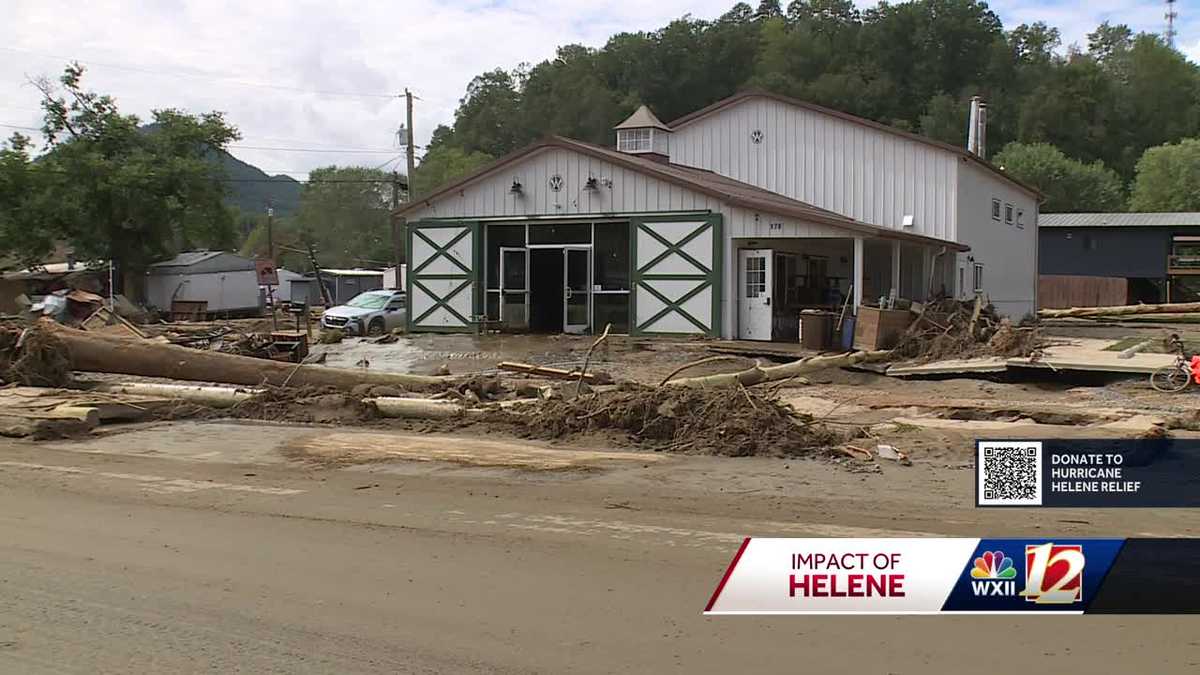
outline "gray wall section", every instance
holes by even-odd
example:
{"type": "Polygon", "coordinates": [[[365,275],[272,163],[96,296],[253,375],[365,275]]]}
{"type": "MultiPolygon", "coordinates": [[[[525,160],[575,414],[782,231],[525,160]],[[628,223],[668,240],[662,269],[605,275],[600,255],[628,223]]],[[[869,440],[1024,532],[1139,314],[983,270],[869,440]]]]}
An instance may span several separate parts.
{"type": "Polygon", "coordinates": [[[1167,274],[1167,259],[1170,252],[1171,239],[1174,234],[1200,235],[1200,228],[1184,228],[1178,231],[1168,228],[1126,228],[1112,227],[1090,228],[1056,228],[1042,228],[1039,233],[1041,252],[1039,270],[1040,274],[1063,275],[1080,275],[1133,278],[1164,278],[1167,274]]]}
{"type": "Polygon", "coordinates": [[[147,301],[162,311],[171,311],[172,301],[206,301],[208,312],[244,311],[260,308],[262,304],[262,296],[256,272],[252,269],[248,270],[194,274],[159,274],[148,276],[146,280],[147,301]]]}
{"type": "Polygon", "coordinates": [[[1038,204],[1033,196],[965,158],[960,158],[958,169],[959,203],[958,209],[959,241],[972,247],[969,252],[957,255],[957,266],[962,269],[965,288],[958,289],[958,298],[973,297],[973,273],[976,262],[983,265],[983,292],[1000,314],[1016,319],[1036,311],[1037,275],[1039,253],[1037,220],[1038,204]],[[992,219],[992,199],[1000,200],[1000,220],[992,219]],[[1011,204],[1015,216],[1011,223],[1005,221],[1005,210],[1011,204]]]}

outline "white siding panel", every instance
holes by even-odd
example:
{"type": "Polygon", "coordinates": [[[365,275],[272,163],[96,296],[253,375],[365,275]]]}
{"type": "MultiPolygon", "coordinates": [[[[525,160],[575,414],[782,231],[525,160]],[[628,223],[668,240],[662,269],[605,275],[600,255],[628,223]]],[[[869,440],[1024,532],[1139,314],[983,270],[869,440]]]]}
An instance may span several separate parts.
{"type": "Polygon", "coordinates": [[[411,213],[407,220],[414,221],[426,218],[489,218],[503,216],[537,215],[541,216],[693,210],[717,210],[719,202],[701,193],[618,166],[602,160],[561,148],[546,148],[476,183],[439,198],[427,207],[411,213]],[[552,191],[548,182],[554,174],[563,177],[563,186],[559,192],[552,191]],[[589,176],[600,181],[600,187],[594,191],[583,189],[589,176]],[[512,195],[510,191],[514,178],[522,184],[522,195],[512,195]],[[611,179],[612,188],[604,187],[604,179],[611,179]]]}
{"type": "Polygon", "coordinates": [[[749,98],[672,133],[672,162],[708,169],[872,224],[899,229],[905,214],[914,216],[914,233],[950,239],[955,231],[956,154],[832,116],[764,98],[749,98]],[[765,134],[762,144],[753,144],[749,133],[757,128],[765,134]]]}

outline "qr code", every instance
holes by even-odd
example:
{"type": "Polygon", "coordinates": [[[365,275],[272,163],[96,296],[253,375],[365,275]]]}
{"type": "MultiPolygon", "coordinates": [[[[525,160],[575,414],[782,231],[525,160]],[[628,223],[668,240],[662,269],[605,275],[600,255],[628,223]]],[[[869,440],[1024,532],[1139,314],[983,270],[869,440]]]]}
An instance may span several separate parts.
{"type": "Polygon", "coordinates": [[[978,506],[1038,506],[1042,504],[1042,443],[1038,441],[979,441],[977,447],[978,506]]]}

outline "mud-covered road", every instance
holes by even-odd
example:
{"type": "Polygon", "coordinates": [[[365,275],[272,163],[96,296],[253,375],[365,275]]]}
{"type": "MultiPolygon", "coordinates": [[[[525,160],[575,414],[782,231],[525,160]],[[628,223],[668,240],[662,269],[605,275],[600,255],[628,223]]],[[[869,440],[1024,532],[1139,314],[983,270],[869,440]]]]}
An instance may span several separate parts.
{"type": "MultiPolygon", "coordinates": [[[[596,453],[582,469],[556,466],[556,455],[580,450],[537,446],[533,460],[498,441],[485,449],[522,470],[424,461],[429,435],[410,445],[395,436],[400,459],[339,468],[284,460],[283,447],[321,442],[313,428],[176,422],[75,444],[0,442],[0,672],[418,672],[668,673],[751,672],[954,674],[996,672],[1187,673],[1200,671],[1200,617],[703,617],[700,611],[743,536],[1017,535],[1200,535],[1200,521],[1186,511],[975,511],[969,507],[971,472],[932,463],[862,475],[816,461],[646,456],[645,462],[596,453]]],[[[471,438],[444,438],[444,446],[473,450],[471,438]]]]}

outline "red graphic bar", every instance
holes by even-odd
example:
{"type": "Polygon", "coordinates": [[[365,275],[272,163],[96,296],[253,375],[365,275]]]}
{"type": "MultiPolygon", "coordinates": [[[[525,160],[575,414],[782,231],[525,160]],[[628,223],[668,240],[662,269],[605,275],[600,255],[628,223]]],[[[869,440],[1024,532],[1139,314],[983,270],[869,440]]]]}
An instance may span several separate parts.
{"type": "Polygon", "coordinates": [[[706,606],[704,610],[706,612],[711,611],[730,577],[752,538],[746,537],[735,555],[731,561],[725,573],[706,606]]]}

